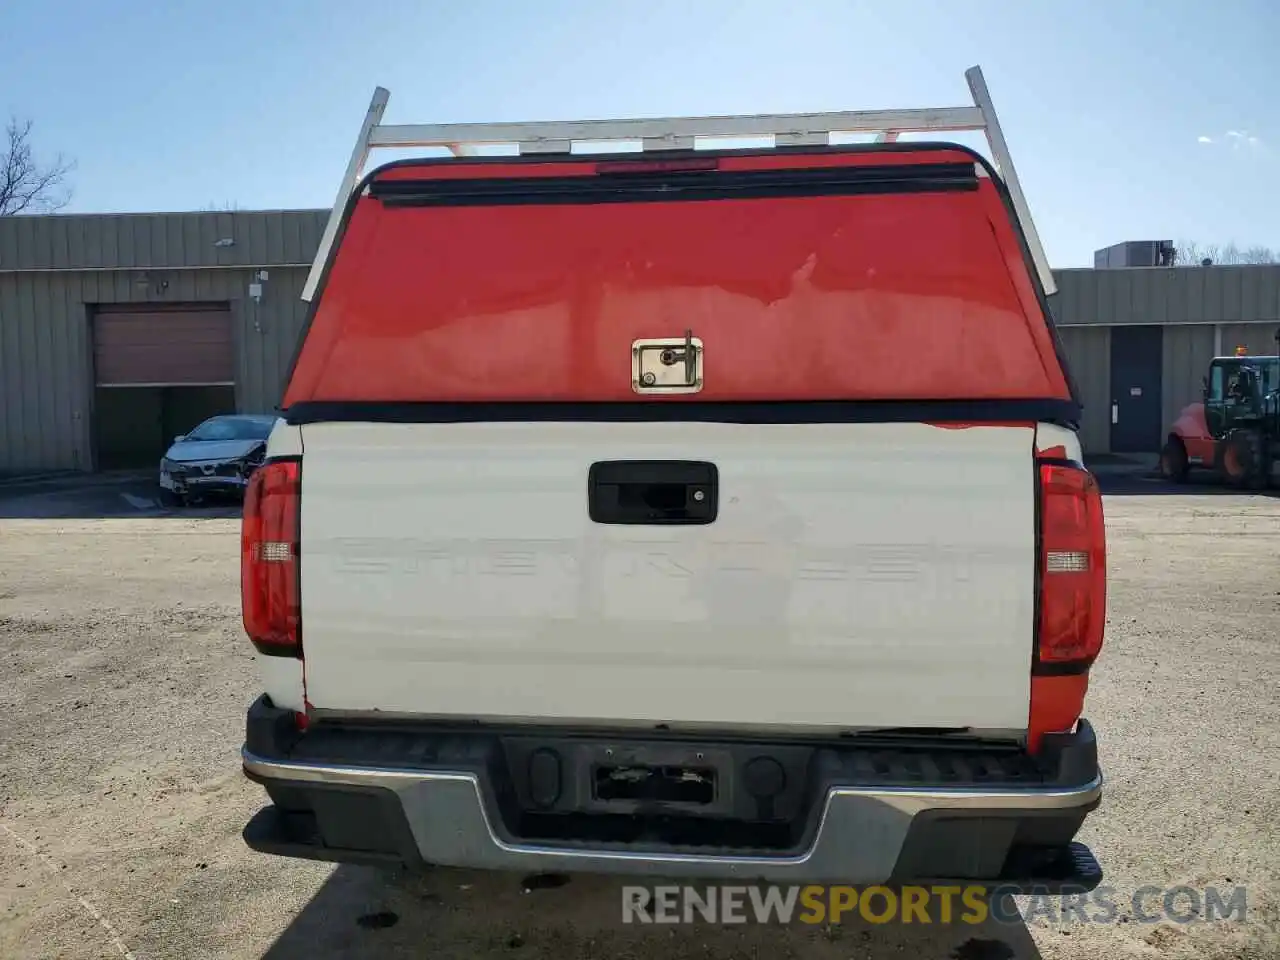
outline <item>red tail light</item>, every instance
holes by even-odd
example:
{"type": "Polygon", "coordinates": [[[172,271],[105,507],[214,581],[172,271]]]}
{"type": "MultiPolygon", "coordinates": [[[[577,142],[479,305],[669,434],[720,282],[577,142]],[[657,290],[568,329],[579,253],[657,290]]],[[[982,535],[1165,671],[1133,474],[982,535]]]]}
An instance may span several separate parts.
{"type": "Polygon", "coordinates": [[[1080,466],[1059,462],[1043,462],[1038,465],[1040,491],[1039,614],[1036,655],[1031,682],[1028,749],[1037,753],[1046,734],[1071,730],[1082,713],[1088,686],[1088,669],[1101,650],[1104,636],[1106,596],[1105,533],[1101,495],[1095,478],[1080,466]]]}
{"type": "Polygon", "coordinates": [[[301,657],[301,639],[299,555],[301,462],[295,460],[267,461],[253,473],[247,486],[243,510],[241,556],[243,623],[248,636],[260,652],[270,655],[301,657]]]}
{"type": "Polygon", "coordinates": [[[1085,670],[1100,653],[1104,636],[1106,597],[1105,532],[1101,494],[1095,478],[1080,466],[1044,462],[1039,466],[1040,488],[1040,610],[1038,636],[1038,658],[1041,665],[1072,665],[1085,670]]]}

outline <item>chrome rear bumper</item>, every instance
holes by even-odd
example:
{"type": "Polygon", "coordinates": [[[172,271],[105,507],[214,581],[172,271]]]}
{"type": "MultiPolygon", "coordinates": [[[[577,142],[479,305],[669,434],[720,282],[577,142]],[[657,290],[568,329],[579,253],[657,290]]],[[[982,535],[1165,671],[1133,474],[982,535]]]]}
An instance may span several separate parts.
{"type": "Polygon", "coordinates": [[[577,838],[533,841],[513,835],[509,821],[498,809],[492,784],[477,769],[420,769],[260,756],[246,747],[242,754],[245,774],[266,787],[274,802],[245,829],[246,840],[254,849],[284,855],[336,861],[379,861],[530,872],[578,872],[697,878],[731,878],[787,882],[881,883],[896,880],[953,880],[956,873],[930,870],[950,849],[972,847],[963,863],[986,863],[975,879],[1001,880],[1011,853],[1024,846],[1065,850],[1084,818],[1100,802],[1103,775],[1094,768],[1091,779],[1076,785],[929,787],[838,785],[829,787],[803,844],[792,850],[706,850],[591,842],[577,838]]]}
{"type": "Polygon", "coordinates": [[[508,841],[498,834],[486,809],[478,776],[467,772],[418,772],[371,768],[332,767],[266,760],[245,752],[244,770],[256,780],[389,790],[398,799],[421,861],[436,865],[531,872],[593,872],[707,878],[747,878],[781,882],[880,882],[892,877],[914,821],[924,813],[966,812],[1027,814],[1065,812],[1091,808],[1101,797],[1102,776],[1081,787],[1017,791],[933,790],[835,788],[829,791],[813,843],[797,856],[728,856],[670,852],[585,849],[508,841]]]}

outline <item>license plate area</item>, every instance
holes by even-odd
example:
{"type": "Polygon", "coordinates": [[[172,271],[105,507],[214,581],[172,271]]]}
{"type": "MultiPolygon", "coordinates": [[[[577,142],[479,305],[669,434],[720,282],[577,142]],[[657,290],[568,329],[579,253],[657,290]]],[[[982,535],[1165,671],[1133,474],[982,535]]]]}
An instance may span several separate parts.
{"type": "Polygon", "coordinates": [[[717,773],[712,767],[700,766],[660,765],[656,766],[640,765],[624,766],[603,763],[593,769],[593,794],[596,800],[608,803],[614,801],[704,806],[713,803],[716,795],[717,773]]]}
{"type": "Polygon", "coordinates": [[[798,744],[661,740],[607,736],[569,737],[552,735],[502,736],[501,760],[492,778],[498,810],[514,838],[544,842],[564,840],[633,846],[650,844],[719,848],[792,849],[811,824],[824,791],[810,789],[814,747],[798,744]]]}
{"type": "MultiPolygon", "coordinates": [[[[503,751],[511,784],[520,807],[528,811],[602,815],[645,816],[742,817],[758,812],[756,804],[739,789],[742,760],[727,745],[677,741],[669,742],[623,738],[571,738],[503,737],[503,751]]],[[[803,779],[799,769],[795,780],[803,779]]]]}
{"type": "Polygon", "coordinates": [[[734,763],[730,753],[716,748],[679,744],[648,744],[620,742],[613,744],[582,744],[574,751],[571,776],[583,810],[589,812],[631,814],[656,813],[730,816],[734,799],[734,763]]]}

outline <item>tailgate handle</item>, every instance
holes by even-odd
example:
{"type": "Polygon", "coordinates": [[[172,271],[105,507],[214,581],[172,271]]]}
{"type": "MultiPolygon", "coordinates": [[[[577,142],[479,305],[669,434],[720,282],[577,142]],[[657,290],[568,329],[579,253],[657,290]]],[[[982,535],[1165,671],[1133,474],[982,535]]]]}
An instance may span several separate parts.
{"type": "Polygon", "coordinates": [[[608,461],[591,464],[588,477],[588,502],[590,519],[597,523],[620,524],[708,524],[716,520],[718,504],[718,471],[714,463],[696,461],[608,461]]]}

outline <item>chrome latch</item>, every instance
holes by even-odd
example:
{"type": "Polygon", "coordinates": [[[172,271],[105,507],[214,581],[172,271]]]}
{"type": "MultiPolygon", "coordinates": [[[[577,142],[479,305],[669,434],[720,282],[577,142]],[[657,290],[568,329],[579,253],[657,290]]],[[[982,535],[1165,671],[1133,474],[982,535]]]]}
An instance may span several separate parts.
{"type": "Polygon", "coordinates": [[[684,338],[667,338],[636,340],[632,346],[632,368],[633,390],[638,393],[697,393],[703,387],[703,345],[700,339],[693,337],[691,330],[686,330],[684,338]]]}

